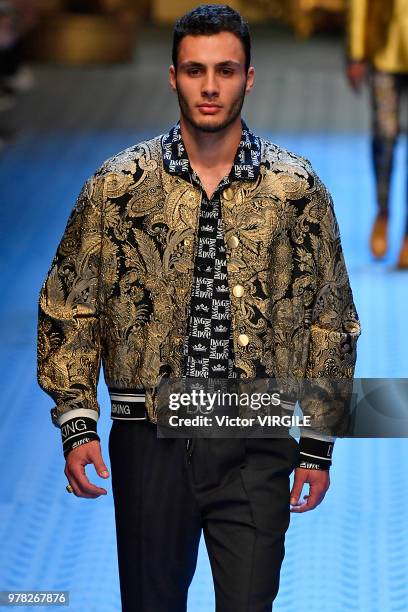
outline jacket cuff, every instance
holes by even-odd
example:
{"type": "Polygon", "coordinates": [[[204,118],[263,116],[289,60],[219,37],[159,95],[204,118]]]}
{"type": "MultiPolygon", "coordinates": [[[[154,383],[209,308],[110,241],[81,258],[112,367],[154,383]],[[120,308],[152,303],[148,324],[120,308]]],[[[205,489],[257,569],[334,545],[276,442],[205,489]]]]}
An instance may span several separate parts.
{"type": "MultiPolygon", "coordinates": [[[[79,446],[93,440],[101,441],[97,433],[97,422],[93,417],[86,413],[95,413],[95,411],[87,410],[81,410],[79,411],[84,414],[72,416],[68,413],[63,414],[60,418],[59,421],[61,432],[64,458],[66,459],[70,451],[79,446]]],[[[75,409],[75,413],[79,412],[75,409]]]]}
{"type": "Polygon", "coordinates": [[[357,341],[361,333],[361,328],[359,322],[353,321],[350,325],[351,330],[347,332],[341,332],[328,329],[313,323],[310,329],[310,349],[308,357],[307,370],[306,374],[308,378],[317,379],[321,378],[326,379],[328,370],[328,364],[330,364],[330,371],[335,372],[334,379],[351,378],[354,371],[354,367],[356,360],[357,341]]]}
{"type": "Polygon", "coordinates": [[[330,441],[309,437],[303,437],[301,436],[299,440],[299,455],[297,467],[312,469],[329,470],[332,464],[331,459],[334,445],[334,441],[330,441]]]}

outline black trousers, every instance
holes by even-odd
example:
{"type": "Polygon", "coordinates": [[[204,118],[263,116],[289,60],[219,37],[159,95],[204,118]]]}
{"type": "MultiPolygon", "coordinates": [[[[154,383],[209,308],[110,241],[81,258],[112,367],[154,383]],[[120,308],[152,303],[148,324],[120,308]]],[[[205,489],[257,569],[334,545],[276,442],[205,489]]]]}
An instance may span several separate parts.
{"type": "Polygon", "coordinates": [[[281,565],[284,557],[284,540],[290,519],[289,478],[298,458],[298,442],[292,438],[257,438],[235,439],[196,438],[191,440],[189,447],[185,438],[157,438],[155,425],[146,421],[113,421],[109,437],[109,450],[114,500],[120,585],[123,612],[185,612],[187,608],[187,593],[195,571],[200,537],[203,532],[211,566],[215,590],[216,612],[270,612],[278,590],[281,565]]]}

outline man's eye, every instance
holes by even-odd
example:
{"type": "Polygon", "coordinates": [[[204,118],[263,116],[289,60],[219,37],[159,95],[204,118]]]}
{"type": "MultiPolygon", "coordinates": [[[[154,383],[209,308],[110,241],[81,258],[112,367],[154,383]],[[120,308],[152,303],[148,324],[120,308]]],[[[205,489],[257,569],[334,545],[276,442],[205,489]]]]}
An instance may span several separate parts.
{"type": "Polygon", "coordinates": [[[222,70],[221,68],[221,71],[223,75],[227,75],[227,76],[232,74],[233,72],[232,70],[227,68],[223,68],[222,70]]]}
{"type": "Polygon", "coordinates": [[[194,76],[198,74],[199,74],[199,69],[197,68],[191,68],[193,69],[189,69],[188,74],[194,76]]]}

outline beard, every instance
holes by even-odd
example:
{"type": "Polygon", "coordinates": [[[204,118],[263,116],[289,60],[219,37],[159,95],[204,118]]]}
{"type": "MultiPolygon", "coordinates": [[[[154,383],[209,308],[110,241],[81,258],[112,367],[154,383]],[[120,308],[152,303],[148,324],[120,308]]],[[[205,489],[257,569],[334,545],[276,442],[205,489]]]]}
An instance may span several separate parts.
{"type": "Polygon", "coordinates": [[[185,120],[187,122],[194,128],[199,131],[207,133],[215,133],[223,130],[235,121],[240,114],[244,103],[245,97],[246,79],[242,89],[242,90],[232,103],[225,119],[220,121],[217,123],[206,123],[206,119],[204,116],[201,122],[195,121],[190,110],[188,100],[183,94],[179,87],[176,88],[179,104],[181,114],[185,120]]]}

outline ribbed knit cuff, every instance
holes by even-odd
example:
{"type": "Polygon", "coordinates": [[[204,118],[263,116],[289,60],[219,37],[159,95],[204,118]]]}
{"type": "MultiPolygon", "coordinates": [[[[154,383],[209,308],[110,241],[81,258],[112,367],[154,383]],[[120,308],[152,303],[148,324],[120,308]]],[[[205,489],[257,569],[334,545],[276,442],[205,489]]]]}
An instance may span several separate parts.
{"type": "Polygon", "coordinates": [[[299,457],[297,467],[312,469],[329,470],[332,464],[331,459],[334,445],[334,441],[327,441],[309,437],[303,437],[301,436],[299,440],[299,457]]]}
{"type": "Polygon", "coordinates": [[[70,451],[79,446],[93,440],[101,441],[96,430],[97,422],[92,418],[84,416],[77,416],[70,419],[64,421],[64,422],[61,426],[61,432],[64,458],[66,459],[70,451]]]}

